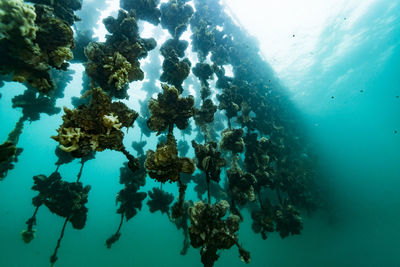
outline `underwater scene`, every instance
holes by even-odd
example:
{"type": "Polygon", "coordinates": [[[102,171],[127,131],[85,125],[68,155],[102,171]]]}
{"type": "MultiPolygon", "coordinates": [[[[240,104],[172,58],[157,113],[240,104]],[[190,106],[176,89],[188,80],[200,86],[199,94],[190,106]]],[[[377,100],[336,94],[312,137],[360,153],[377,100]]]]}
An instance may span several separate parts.
{"type": "Polygon", "coordinates": [[[200,266],[400,266],[400,2],[385,0],[247,0],[0,0],[0,267],[95,266],[175,267],[200,266]]]}

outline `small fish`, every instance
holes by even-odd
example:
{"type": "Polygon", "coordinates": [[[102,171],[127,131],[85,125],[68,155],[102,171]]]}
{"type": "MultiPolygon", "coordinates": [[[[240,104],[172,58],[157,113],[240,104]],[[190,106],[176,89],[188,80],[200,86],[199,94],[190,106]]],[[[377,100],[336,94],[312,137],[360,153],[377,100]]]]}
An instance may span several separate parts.
{"type": "Polygon", "coordinates": [[[334,97],[336,96],[331,96],[332,99],[336,98],[334,97]]]}
{"type": "Polygon", "coordinates": [[[365,90],[361,89],[360,92],[363,93],[364,91],[365,90]]]}
{"type": "Polygon", "coordinates": [[[292,37],[295,37],[295,34],[293,34],[292,37]]]}
{"type": "Polygon", "coordinates": [[[346,18],[345,16],[344,20],[348,19],[346,18]]]}
{"type": "Polygon", "coordinates": [[[400,96],[398,95],[397,94],[396,98],[399,98],[400,96]]]}
{"type": "Polygon", "coordinates": [[[396,130],[394,130],[394,134],[397,134],[399,132],[396,130]]]}

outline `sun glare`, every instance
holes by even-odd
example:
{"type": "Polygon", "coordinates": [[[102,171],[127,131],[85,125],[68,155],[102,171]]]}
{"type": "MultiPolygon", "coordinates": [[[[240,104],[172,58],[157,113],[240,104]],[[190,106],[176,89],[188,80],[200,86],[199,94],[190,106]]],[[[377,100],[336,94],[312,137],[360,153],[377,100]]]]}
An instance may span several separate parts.
{"type": "Polygon", "coordinates": [[[327,26],[338,21],[346,21],[346,23],[340,24],[336,31],[350,30],[352,26],[367,11],[369,6],[377,0],[306,0],[302,1],[294,0],[267,1],[257,0],[223,0],[224,3],[238,19],[246,30],[252,35],[256,37],[259,41],[261,51],[279,76],[284,78],[286,71],[306,68],[312,65],[316,49],[321,33],[325,30],[327,26]],[[249,8],[253,6],[258,8],[249,8]]]}

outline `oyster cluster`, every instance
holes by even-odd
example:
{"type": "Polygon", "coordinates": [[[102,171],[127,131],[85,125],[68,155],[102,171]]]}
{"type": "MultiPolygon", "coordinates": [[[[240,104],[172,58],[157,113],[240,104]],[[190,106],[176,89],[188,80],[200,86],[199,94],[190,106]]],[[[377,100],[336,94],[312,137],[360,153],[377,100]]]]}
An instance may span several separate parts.
{"type": "Polygon", "coordinates": [[[106,149],[121,151],[124,147],[123,142],[124,133],[122,131],[122,127],[132,127],[134,122],[138,115],[136,112],[128,108],[121,102],[112,102],[110,97],[104,91],[99,88],[95,88],[87,92],[86,97],[91,97],[89,106],[83,105],[76,109],[72,110],[64,107],[63,123],[57,131],[58,135],[51,137],[55,140],[59,142],[61,149],[67,152],[71,152],[74,157],[82,157],[87,155],[94,151],[102,151],[106,149]]]}

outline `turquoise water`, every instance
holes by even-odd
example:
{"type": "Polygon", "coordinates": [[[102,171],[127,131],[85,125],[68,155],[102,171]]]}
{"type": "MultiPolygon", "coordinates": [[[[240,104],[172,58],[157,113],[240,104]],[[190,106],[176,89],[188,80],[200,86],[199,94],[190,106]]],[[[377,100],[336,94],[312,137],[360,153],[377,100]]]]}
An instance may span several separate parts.
{"type": "MultiPolygon", "coordinates": [[[[399,222],[400,218],[400,132],[400,91],[400,5],[391,1],[378,1],[345,33],[337,31],[339,19],[325,29],[314,52],[314,64],[295,74],[297,88],[290,88],[291,81],[281,80],[293,94],[292,103],[302,110],[303,126],[313,144],[321,173],[320,181],[327,204],[319,211],[304,219],[304,228],[301,235],[282,239],[275,233],[263,240],[252,232],[250,215],[243,211],[244,218],[239,235],[244,247],[251,252],[252,261],[248,266],[400,266],[398,255],[400,244],[399,222]],[[345,53],[335,53],[349,36],[357,36],[345,46],[345,53]]],[[[145,204],[140,213],[123,226],[121,239],[109,251],[105,246],[105,241],[118,225],[120,217],[116,214],[115,195],[122,187],[118,182],[120,167],[125,160],[119,152],[106,151],[97,154],[96,159],[88,162],[83,171],[82,182],[92,186],[88,201],[89,214],[84,230],[78,231],[68,225],[58,256],[57,266],[202,266],[198,250],[190,248],[186,256],[179,256],[184,236],[160,212],[151,214],[145,204]]],[[[57,158],[53,153],[57,143],[50,138],[62,122],[62,112],[53,116],[41,115],[41,120],[30,123],[25,122],[24,129],[19,141],[19,146],[24,148],[16,166],[0,184],[0,266],[49,266],[48,262],[64,220],[52,214],[46,209],[39,210],[36,239],[27,245],[21,241],[20,233],[34,210],[30,200],[35,194],[31,189],[33,176],[39,174],[49,174],[54,171],[57,158]]],[[[15,83],[6,83],[0,90],[2,97],[0,101],[0,140],[5,140],[21,114],[20,110],[11,108],[11,98],[24,92],[25,86],[15,83]]],[[[57,100],[57,106],[72,107],[70,100],[71,96],[79,96],[84,68],[79,64],[74,64],[70,67],[76,72],[65,90],[65,98],[57,100]]],[[[238,258],[237,249],[222,252],[216,266],[245,266],[238,258]]],[[[61,166],[60,171],[65,180],[73,181],[79,170],[79,163],[76,159],[73,163],[61,166]]],[[[140,138],[139,130],[136,125],[129,133],[124,143],[128,144],[140,138]]],[[[138,98],[127,101],[129,106],[139,111],[138,98]]],[[[162,188],[177,195],[176,185],[167,184],[162,188]]],[[[145,192],[157,185],[153,180],[147,179],[145,192]]],[[[153,135],[146,148],[154,148],[157,140],[153,135]]],[[[130,92],[140,87],[140,83],[135,83],[130,92]]],[[[194,198],[195,192],[188,196],[194,198]]]]}

